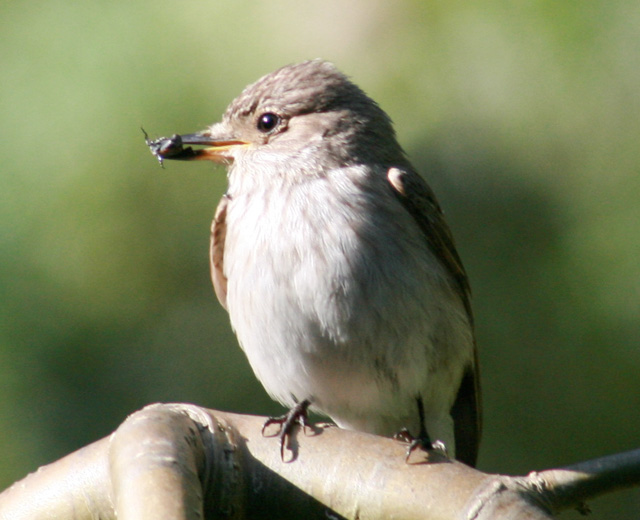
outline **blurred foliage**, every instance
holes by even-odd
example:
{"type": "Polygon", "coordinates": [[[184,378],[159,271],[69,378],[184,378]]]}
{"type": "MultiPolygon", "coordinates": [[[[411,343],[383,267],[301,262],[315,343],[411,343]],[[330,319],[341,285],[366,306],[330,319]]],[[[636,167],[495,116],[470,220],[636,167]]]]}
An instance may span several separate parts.
{"type": "MultiPolygon", "coordinates": [[[[210,219],[225,185],[224,171],[202,164],[168,164],[161,170],[144,145],[141,124],[153,136],[197,130],[214,121],[243,86],[280,65],[315,57],[329,58],[373,96],[394,118],[402,143],[441,198],[474,286],[485,404],[485,432],[480,465],[485,470],[515,473],[565,464],[638,447],[640,428],[640,174],[640,3],[624,0],[482,2],[328,0],[322,3],[185,1],[93,2],[13,0],[2,4],[0,123],[5,144],[0,148],[0,488],[49,461],[109,433],[132,411],[154,401],[186,401],[235,411],[268,414],[278,410],[255,380],[210,287],[207,257],[210,219]]],[[[640,493],[632,490],[595,501],[593,518],[637,518],[640,493]]]]}

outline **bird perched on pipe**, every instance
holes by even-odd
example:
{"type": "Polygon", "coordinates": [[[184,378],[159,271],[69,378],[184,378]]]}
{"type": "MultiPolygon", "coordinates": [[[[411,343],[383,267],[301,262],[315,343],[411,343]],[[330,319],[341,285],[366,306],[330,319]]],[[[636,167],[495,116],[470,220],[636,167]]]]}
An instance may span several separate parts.
{"type": "Polygon", "coordinates": [[[211,274],[218,299],[228,312],[238,339],[256,375],[272,397],[292,410],[285,418],[270,420],[283,424],[281,442],[284,450],[289,425],[305,414],[308,407],[332,418],[340,427],[389,436],[402,430],[427,448],[444,445],[449,454],[470,465],[475,465],[480,435],[479,382],[469,284],[450,231],[432,190],[414,169],[397,140],[389,116],[330,62],[314,60],[283,67],[249,86],[230,104],[221,121],[198,133],[146,141],[158,159],[209,160],[228,166],[228,188],[217,208],[211,232],[211,274]]]}

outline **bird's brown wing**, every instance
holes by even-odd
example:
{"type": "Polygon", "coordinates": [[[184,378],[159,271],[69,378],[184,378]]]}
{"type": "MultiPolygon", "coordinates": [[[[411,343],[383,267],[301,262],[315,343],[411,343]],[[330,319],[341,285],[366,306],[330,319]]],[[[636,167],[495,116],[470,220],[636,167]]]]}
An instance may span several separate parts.
{"type": "MultiPolygon", "coordinates": [[[[470,300],[471,294],[467,275],[454,245],[453,238],[440,207],[432,191],[425,181],[414,171],[396,168],[390,168],[387,173],[388,180],[399,201],[413,217],[423,233],[430,248],[454,279],[454,286],[468,314],[470,324],[473,328],[473,318],[470,300]]],[[[474,358],[472,364],[466,368],[451,413],[455,424],[456,458],[472,466],[476,463],[481,429],[481,408],[477,353],[474,344],[474,358]]]]}
{"type": "Polygon", "coordinates": [[[229,197],[224,194],[217,207],[211,229],[210,256],[210,260],[211,276],[215,292],[222,306],[226,309],[227,285],[227,280],[224,274],[223,266],[224,258],[224,244],[226,236],[226,216],[229,197]]]}
{"type": "Polygon", "coordinates": [[[465,270],[453,242],[453,238],[440,207],[432,191],[425,181],[415,172],[390,167],[387,174],[388,179],[395,193],[402,204],[413,217],[424,234],[430,248],[455,280],[456,288],[472,323],[472,314],[470,302],[470,288],[465,270]]]}

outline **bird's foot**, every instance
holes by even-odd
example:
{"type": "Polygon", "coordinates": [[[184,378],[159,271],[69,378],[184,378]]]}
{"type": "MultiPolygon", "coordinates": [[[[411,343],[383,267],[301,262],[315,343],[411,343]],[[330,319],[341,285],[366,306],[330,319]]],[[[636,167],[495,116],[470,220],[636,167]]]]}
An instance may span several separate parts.
{"type": "Polygon", "coordinates": [[[289,447],[291,438],[296,424],[304,428],[309,425],[308,416],[308,408],[311,403],[306,399],[298,403],[285,414],[278,417],[269,417],[262,427],[262,436],[278,436],[280,441],[280,450],[281,458],[284,462],[284,450],[289,447]],[[265,434],[266,429],[273,424],[278,424],[280,427],[276,434],[270,435],[265,434]]]}
{"type": "Polygon", "coordinates": [[[449,458],[445,444],[439,440],[432,442],[425,431],[416,437],[411,434],[406,428],[404,428],[394,435],[394,439],[408,444],[405,461],[408,464],[412,453],[419,448],[425,451],[435,451],[441,453],[443,456],[449,458]]]}

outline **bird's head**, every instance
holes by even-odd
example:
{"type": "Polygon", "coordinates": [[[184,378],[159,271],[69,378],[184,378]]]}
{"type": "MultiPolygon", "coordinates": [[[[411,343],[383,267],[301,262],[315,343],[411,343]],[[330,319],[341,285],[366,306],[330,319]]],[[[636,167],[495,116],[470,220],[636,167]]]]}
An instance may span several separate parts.
{"type": "Polygon", "coordinates": [[[380,107],[331,63],[320,60],[311,60],[278,69],[245,88],[226,110],[221,121],[196,134],[179,135],[147,142],[159,159],[204,159],[227,164],[249,162],[254,165],[271,165],[275,170],[302,171],[306,174],[354,164],[398,164],[404,156],[396,138],[390,119],[380,107]],[[185,145],[197,145],[203,148],[194,149],[185,145]]]}

